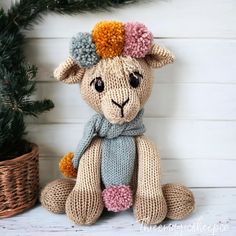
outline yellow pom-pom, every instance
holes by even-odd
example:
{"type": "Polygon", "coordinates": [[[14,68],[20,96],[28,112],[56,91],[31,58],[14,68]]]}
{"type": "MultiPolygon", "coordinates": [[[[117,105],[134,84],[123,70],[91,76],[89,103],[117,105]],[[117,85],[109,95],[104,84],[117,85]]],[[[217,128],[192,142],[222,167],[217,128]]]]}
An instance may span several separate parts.
{"type": "Polygon", "coordinates": [[[63,157],[59,163],[59,168],[63,175],[67,177],[74,178],[77,176],[77,168],[76,170],[73,166],[72,160],[74,155],[72,152],[67,153],[64,157],[63,157]]]}
{"type": "Polygon", "coordinates": [[[125,33],[124,24],[120,22],[112,21],[103,21],[96,24],[92,32],[93,41],[95,42],[96,46],[96,52],[103,58],[110,58],[121,55],[124,47],[124,35],[125,33]]]}

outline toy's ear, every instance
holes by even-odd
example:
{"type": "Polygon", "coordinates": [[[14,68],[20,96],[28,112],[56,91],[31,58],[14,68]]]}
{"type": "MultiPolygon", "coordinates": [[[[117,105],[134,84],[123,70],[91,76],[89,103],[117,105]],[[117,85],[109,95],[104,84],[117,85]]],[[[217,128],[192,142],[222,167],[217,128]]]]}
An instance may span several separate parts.
{"type": "Polygon", "coordinates": [[[150,67],[154,68],[158,68],[162,67],[167,64],[172,63],[173,63],[175,58],[173,54],[168,50],[156,44],[154,44],[151,48],[151,49],[145,57],[146,62],[148,63],[150,67]]]}
{"type": "Polygon", "coordinates": [[[80,68],[76,63],[70,56],[66,61],[62,63],[55,69],[54,73],[54,77],[58,80],[68,84],[71,84],[80,83],[82,79],[85,72],[85,70],[84,68],[80,68]]]}

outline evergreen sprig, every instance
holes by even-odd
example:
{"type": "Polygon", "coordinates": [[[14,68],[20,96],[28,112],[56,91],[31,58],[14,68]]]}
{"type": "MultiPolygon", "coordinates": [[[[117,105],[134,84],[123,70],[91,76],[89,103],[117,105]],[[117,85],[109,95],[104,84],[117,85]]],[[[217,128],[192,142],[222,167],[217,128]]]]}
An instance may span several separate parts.
{"type": "Polygon", "coordinates": [[[33,116],[37,117],[42,112],[52,109],[54,105],[51,101],[46,99],[39,101],[32,99],[32,95],[36,89],[36,81],[37,67],[28,63],[24,55],[23,48],[25,41],[22,30],[29,30],[42,19],[42,17],[50,11],[62,14],[74,14],[89,11],[96,11],[106,9],[110,7],[116,7],[128,3],[136,2],[139,0],[19,0],[6,12],[0,8],[0,161],[11,159],[28,151],[26,143],[23,139],[26,132],[26,128],[24,120],[25,116],[33,116]]]}
{"type": "Polygon", "coordinates": [[[18,2],[13,6],[9,9],[8,14],[9,18],[8,27],[12,27],[12,24],[22,28],[29,29],[33,24],[37,23],[42,19],[43,15],[47,14],[49,11],[61,14],[71,14],[69,15],[91,11],[89,12],[105,10],[112,7],[118,7],[124,4],[130,4],[128,3],[138,2],[138,0],[22,0],[18,2]]]}

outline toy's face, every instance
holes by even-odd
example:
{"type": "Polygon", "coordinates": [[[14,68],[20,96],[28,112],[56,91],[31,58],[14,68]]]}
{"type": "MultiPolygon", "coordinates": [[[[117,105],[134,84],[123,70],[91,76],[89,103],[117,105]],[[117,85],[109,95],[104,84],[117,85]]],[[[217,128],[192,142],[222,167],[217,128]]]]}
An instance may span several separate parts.
{"type": "Polygon", "coordinates": [[[139,58],[139,59],[128,56],[117,56],[112,58],[102,59],[95,65],[88,68],[82,68],[76,63],[74,59],[70,57],[55,70],[54,75],[57,79],[64,82],[64,83],[71,84],[79,83],[83,99],[96,111],[103,114],[111,123],[121,124],[125,122],[129,122],[134,119],[149,97],[150,96],[153,83],[152,68],[159,68],[174,61],[173,55],[167,50],[157,45],[153,45],[147,55],[143,58],[139,58]]]}
{"type": "Polygon", "coordinates": [[[93,109],[102,114],[112,123],[116,123],[121,124],[133,120],[150,96],[153,82],[153,79],[150,67],[144,59],[136,59],[129,57],[123,57],[122,56],[109,59],[100,60],[98,64],[86,70],[80,84],[82,96],[85,100],[93,109]]]}
{"type": "Polygon", "coordinates": [[[70,57],[55,70],[54,75],[57,79],[69,84],[74,83],[79,83],[81,87],[81,94],[85,101],[96,111],[103,114],[111,123],[118,124],[132,121],[146,102],[150,95],[153,83],[153,78],[151,72],[151,68],[159,68],[174,61],[174,56],[166,49],[157,44],[153,44],[153,36],[146,26],[141,23],[135,22],[129,22],[125,23],[113,21],[104,21],[96,24],[91,33],[79,33],[72,38],[70,49],[70,57]]]}

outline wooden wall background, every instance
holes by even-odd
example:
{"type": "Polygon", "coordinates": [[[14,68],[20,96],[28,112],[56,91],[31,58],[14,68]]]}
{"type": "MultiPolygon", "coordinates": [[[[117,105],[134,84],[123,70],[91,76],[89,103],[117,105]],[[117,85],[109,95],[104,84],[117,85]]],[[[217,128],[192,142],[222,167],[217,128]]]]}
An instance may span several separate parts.
{"type": "MultiPolygon", "coordinates": [[[[81,99],[79,93],[79,87],[62,84],[53,79],[52,74],[55,67],[67,57],[70,38],[79,31],[90,31],[97,21],[107,19],[112,19],[124,21],[139,21],[145,23],[154,34],[156,41],[170,49],[177,57],[176,63],[155,71],[156,79],[151,98],[146,106],[145,115],[145,122],[147,129],[147,133],[159,147],[162,158],[162,168],[163,182],[179,182],[191,187],[236,187],[236,80],[236,65],[235,61],[236,49],[236,2],[232,0],[153,0],[115,10],[109,13],[105,12],[79,15],[71,17],[51,14],[46,17],[43,22],[36,26],[33,31],[27,32],[27,43],[25,49],[28,59],[39,67],[38,80],[38,89],[35,97],[40,99],[46,97],[52,99],[55,104],[55,109],[43,115],[37,120],[28,120],[28,139],[40,145],[40,175],[42,185],[59,176],[58,165],[59,158],[68,151],[74,151],[77,144],[82,134],[84,124],[93,112],[81,99]]],[[[11,0],[3,0],[4,8],[10,4],[11,0]]]]}

